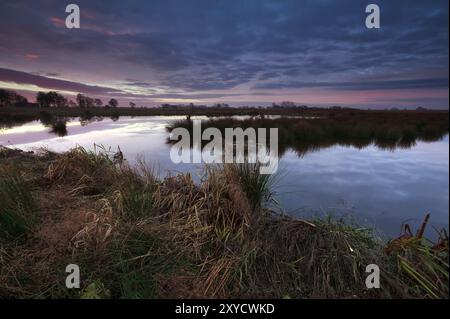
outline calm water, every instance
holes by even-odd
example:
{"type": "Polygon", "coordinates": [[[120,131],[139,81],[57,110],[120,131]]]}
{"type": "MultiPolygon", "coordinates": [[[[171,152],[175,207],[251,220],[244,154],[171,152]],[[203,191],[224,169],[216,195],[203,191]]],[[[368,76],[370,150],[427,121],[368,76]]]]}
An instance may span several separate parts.
{"type": "MultiPolygon", "coordinates": [[[[426,212],[431,212],[431,220],[428,235],[433,236],[434,228],[448,227],[449,219],[449,141],[447,136],[440,141],[428,143],[420,142],[408,149],[384,150],[371,146],[361,149],[344,146],[334,146],[308,153],[303,158],[292,152],[286,152],[280,160],[278,183],[276,188],[277,198],[286,213],[298,216],[322,216],[328,214],[347,217],[376,229],[379,235],[391,237],[399,235],[402,223],[407,222],[415,226],[421,222],[426,212]]],[[[92,149],[96,143],[116,151],[118,144],[128,161],[133,163],[140,158],[158,166],[161,174],[171,171],[200,173],[201,167],[197,164],[173,164],[169,157],[170,146],[165,143],[168,135],[165,129],[168,122],[185,117],[146,117],[132,118],[122,117],[117,122],[107,118],[83,126],[77,119],[67,123],[68,136],[58,137],[38,121],[7,129],[0,129],[0,145],[8,145],[27,150],[44,146],[55,151],[65,151],[77,145],[92,149]]]]}

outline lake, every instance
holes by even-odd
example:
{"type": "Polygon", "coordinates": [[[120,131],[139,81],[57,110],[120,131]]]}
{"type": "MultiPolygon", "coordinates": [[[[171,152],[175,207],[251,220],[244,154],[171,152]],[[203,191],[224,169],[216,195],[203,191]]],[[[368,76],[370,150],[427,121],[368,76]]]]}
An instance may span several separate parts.
{"type": "MultiPolygon", "coordinates": [[[[410,223],[415,230],[421,223],[426,213],[431,213],[431,219],[427,231],[428,236],[435,237],[434,228],[448,228],[449,218],[449,139],[447,135],[440,140],[431,142],[416,142],[410,147],[394,148],[385,148],[372,144],[362,147],[336,144],[302,153],[291,150],[285,151],[280,159],[276,186],[274,190],[280,205],[287,214],[303,217],[310,217],[331,215],[338,218],[343,217],[373,228],[381,237],[395,237],[400,234],[402,223],[410,223]]],[[[171,172],[189,172],[201,174],[202,164],[175,164],[170,161],[166,126],[176,120],[184,119],[186,117],[155,117],[122,117],[117,120],[106,118],[82,123],[76,119],[67,122],[67,135],[62,137],[52,133],[51,129],[36,121],[9,128],[0,129],[0,145],[11,146],[26,150],[42,147],[46,147],[54,151],[64,151],[78,145],[91,149],[100,145],[115,152],[119,146],[128,161],[133,164],[142,158],[151,165],[155,165],[161,175],[171,172]]],[[[204,121],[207,117],[195,117],[204,121]]]]}

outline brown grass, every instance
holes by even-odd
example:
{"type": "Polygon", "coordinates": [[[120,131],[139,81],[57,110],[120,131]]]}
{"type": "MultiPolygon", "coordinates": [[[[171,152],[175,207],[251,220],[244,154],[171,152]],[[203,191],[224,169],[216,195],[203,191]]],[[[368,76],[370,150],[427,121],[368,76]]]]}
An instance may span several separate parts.
{"type": "MultiPolygon", "coordinates": [[[[189,174],[180,174],[160,179],[111,160],[106,153],[91,153],[78,148],[63,154],[42,153],[38,156],[5,150],[0,152],[0,165],[12,165],[10,159],[24,157],[24,162],[18,161],[22,171],[35,180],[33,193],[37,200],[36,214],[39,218],[34,231],[29,233],[26,241],[4,240],[0,241],[0,297],[7,298],[242,298],[389,298],[393,297],[408,298],[448,297],[448,284],[439,286],[438,294],[417,283],[404,268],[398,266],[399,255],[413,264],[423,247],[430,247],[427,256],[435,256],[444,272],[436,272],[436,268],[428,268],[442,283],[448,273],[448,238],[446,249],[440,242],[439,255],[433,255],[437,248],[421,245],[404,245],[401,254],[386,254],[383,243],[372,236],[369,231],[330,220],[302,220],[276,214],[262,205],[253,205],[234,166],[210,167],[202,182],[195,183],[189,174]],[[70,263],[79,264],[82,274],[82,288],[76,291],[65,288],[65,266],[70,263]],[[376,262],[382,270],[381,289],[365,289],[365,265],[376,262]]],[[[419,272],[424,269],[414,266],[419,272]]]]}

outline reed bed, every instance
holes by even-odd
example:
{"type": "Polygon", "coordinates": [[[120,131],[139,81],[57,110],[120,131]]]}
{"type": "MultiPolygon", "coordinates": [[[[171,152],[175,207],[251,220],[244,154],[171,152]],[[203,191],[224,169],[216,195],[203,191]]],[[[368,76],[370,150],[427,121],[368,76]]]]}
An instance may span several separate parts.
{"type": "MultiPolygon", "coordinates": [[[[262,116],[255,116],[244,119],[230,118],[213,118],[201,122],[202,131],[210,127],[217,128],[224,134],[226,128],[278,128],[278,147],[280,155],[291,149],[301,156],[309,152],[336,145],[352,146],[362,148],[372,144],[382,149],[409,148],[419,141],[436,141],[444,137],[449,131],[449,121],[448,114],[437,112],[424,113],[408,112],[373,112],[355,111],[354,114],[346,112],[324,113],[322,117],[314,118],[289,117],[269,118],[262,116]]],[[[170,133],[174,128],[181,127],[186,128],[192,135],[193,121],[189,119],[173,121],[166,129],[170,133]]],[[[168,143],[175,143],[177,140],[168,140],[168,143]]],[[[206,144],[209,141],[202,141],[206,144]]]]}

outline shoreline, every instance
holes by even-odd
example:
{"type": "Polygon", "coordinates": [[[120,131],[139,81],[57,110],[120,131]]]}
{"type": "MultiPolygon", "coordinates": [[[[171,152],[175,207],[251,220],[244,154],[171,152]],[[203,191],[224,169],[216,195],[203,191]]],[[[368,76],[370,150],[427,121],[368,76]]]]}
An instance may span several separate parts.
{"type": "Polygon", "coordinates": [[[178,116],[182,115],[189,116],[235,116],[244,115],[255,116],[268,115],[291,116],[323,117],[328,118],[342,117],[369,116],[387,116],[412,115],[417,116],[431,114],[435,114],[448,115],[449,111],[444,109],[440,110],[372,110],[348,108],[332,109],[334,108],[258,108],[254,107],[244,108],[219,108],[215,107],[201,108],[196,108],[182,107],[173,109],[155,108],[105,107],[93,107],[89,108],[69,107],[56,108],[52,107],[0,107],[0,123],[11,121],[30,121],[40,119],[42,114],[71,118],[78,117],[91,117],[100,116],[109,117],[132,116],[178,116]]]}

